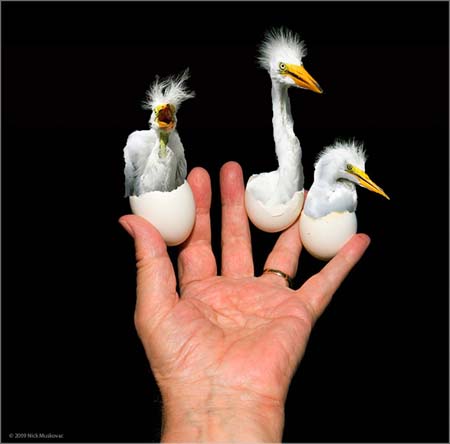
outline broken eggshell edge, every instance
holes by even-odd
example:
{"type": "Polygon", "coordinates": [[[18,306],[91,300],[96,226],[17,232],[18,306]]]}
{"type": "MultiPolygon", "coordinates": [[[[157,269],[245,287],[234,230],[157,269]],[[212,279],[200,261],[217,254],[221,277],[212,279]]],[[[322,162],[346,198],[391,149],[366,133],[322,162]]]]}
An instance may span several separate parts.
{"type": "Polygon", "coordinates": [[[247,187],[245,193],[245,205],[247,214],[252,223],[261,230],[266,232],[273,233],[281,231],[287,228],[294,223],[297,219],[303,206],[304,198],[304,190],[297,191],[289,201],[284,204],[267,205],[258,200],[247,187]]]}
{"type": "Polygon", "coordinates": [[[300,217],[299,226],[300,236],[303,246],[311,255],[320,260],[326,261],[334,257],[337,253],[345,244],[357,231],[357,220],[355,212],[332,212],[320,218],[314,218],[309,216],[303,211],[300,217]]]}
{"type": "Polygon", "coordinates": [[[138,196],[130,196],[129,200],[131,209],[133,213],[146,219],[158,230],[168,246],[173,246],[178,245],[185,241],[189,236],[194,226],[196,213],[196,209],[194,197],[189,183],[185,180],[185,182],[173,191],[164,192],[160,191],[154,191],[145,193],[138,196]]]}

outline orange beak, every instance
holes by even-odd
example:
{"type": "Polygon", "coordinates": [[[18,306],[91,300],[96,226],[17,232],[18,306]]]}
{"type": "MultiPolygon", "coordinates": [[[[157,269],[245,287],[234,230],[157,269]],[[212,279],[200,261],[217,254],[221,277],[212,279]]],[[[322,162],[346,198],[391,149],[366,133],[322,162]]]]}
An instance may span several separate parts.
{"type": "Polygon", "coordinates": [[[304,89],[308,89],[322,95],[323,91],[316,80],[308,73],[304,67],[292,64],[286,64],[286,71],[282,74],[289,76],[295,83],[299,87],[304,89]]]}
{"type": "Polygon", "coordinates": [[[389,196],[384,192],[382,188],[375,184],[365,172],[353,165],[348,165],[347,171],[355,177],[358,181],[359,185],[371,191],[381,195],[387,199],[390,200],[389,196]]]}
{"type": "Polygon", "coordinates": [[[166,130],[170,130],[174,128],[175,124],[175,107],[170,104],[166,104],[158,106],[155,110],[156,121],[160,128],[166,130]]]}

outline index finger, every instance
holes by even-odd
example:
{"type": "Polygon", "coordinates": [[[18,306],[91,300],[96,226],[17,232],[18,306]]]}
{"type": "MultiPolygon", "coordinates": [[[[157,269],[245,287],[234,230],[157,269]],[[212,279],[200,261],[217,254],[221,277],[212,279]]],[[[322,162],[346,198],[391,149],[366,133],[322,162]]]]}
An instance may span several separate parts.
{"type": "Polygon", "coordinates": [[[217,275],[217,267],[211,244],[210,208],[211,206],[211,186],[209,174],[202,168],[197,167],[192,170],[187,179],[192,189],[194,195],[196,206],[196,218],[193,230],[189,238],[182,246],[178,258],[178,267],[179,281],[181,292],[186,285],[195,280],[201,280],[217,275]]]}

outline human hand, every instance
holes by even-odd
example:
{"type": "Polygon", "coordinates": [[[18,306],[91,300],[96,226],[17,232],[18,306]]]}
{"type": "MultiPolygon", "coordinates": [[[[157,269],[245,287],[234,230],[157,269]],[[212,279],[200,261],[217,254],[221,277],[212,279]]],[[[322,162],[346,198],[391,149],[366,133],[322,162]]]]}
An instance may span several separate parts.
{"type": "MultiPolygon", "coordinates": [[[[211,188],[208,172],[200,168],[193,169],[188,178],[197,206],[196,222],[190,238],[181,246],[178,261],[179,296],[176,290],[176,277],[163,239],[152,225],[138,216],[126,215],[119,220],[135,241],[137,264],[137,297],[135,324],[162,395],[164,408],[162,442],[234,441],[247,442],[281,442],[284,421],[284,405],[290,381],[303,355],[312,327],[347,274],[362,256],[370,241],[365,234],[355,235],[336,256],[297,290],[290,289],[282,277],[267,273],[255,278],[249,226],[244,204],[244,185],[241,167],[230,161],[222,167],[220,178],[222,206],[222,270],[219,276],[211,244],[210,214],[211,188]]],[[[267,259],[265,268],[282,270],[291,276],[296,274],[301,247],[297,222],[281,234],[267,259]]]]}

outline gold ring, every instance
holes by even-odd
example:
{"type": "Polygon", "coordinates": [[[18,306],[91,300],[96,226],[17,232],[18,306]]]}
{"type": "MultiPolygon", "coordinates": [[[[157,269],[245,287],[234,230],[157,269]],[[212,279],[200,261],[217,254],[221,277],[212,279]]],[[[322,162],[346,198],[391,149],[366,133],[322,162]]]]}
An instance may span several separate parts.
{"type": "Polygon", "coordinates": [[[292,283],[293,285],[292,279],[289,275],[279,270],[275,269],[268,268],[263,270],[263,274],[266,273],[270,273],[275,274],[285,279],[287,283],[289,288],[292,288],[292,283]]]}

